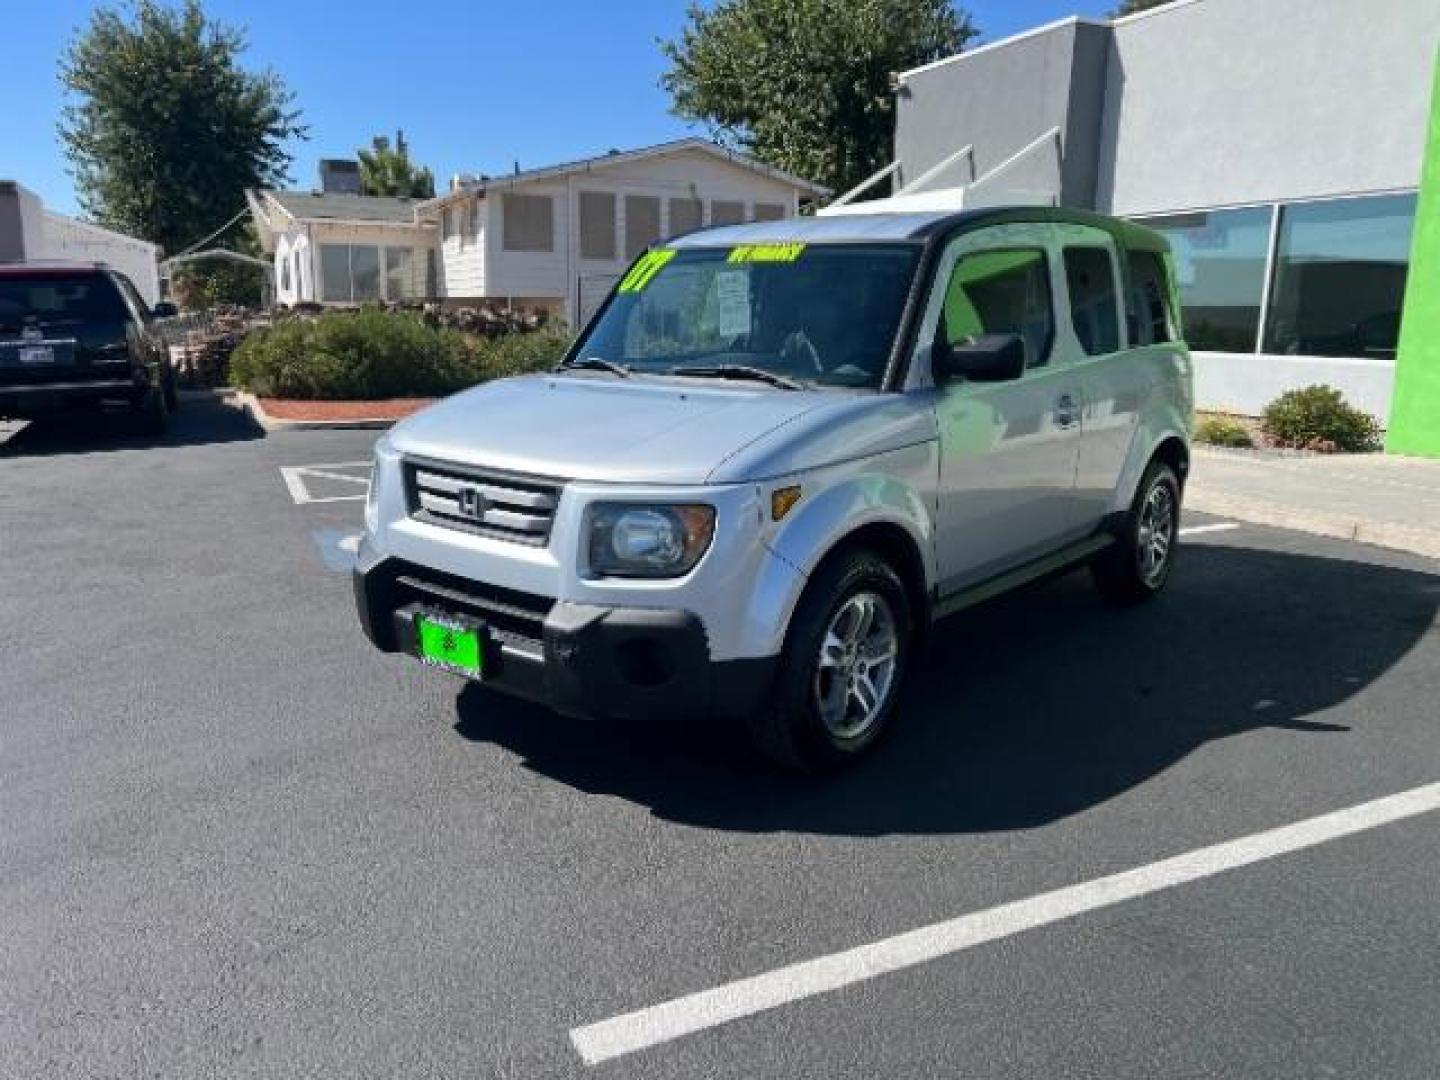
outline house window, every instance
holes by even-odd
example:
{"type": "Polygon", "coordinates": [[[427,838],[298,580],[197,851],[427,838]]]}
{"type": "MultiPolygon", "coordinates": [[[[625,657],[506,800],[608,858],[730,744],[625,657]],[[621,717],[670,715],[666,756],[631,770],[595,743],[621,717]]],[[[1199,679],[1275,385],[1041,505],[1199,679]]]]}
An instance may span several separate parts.
{"type": "Polygon", "coordinates": [[[1113,261],[1107,249],[1096,247],[1065,247],[1063,256],[1074,331],[1087,355],[1106,355],[1120,350],[1116,288],[1113,261]]]}
{"type": "Polygon", "coordinates": [[[669,219],[669,235],[674,236],[701,228],[703,212],[702,203],[697,199],[689,199],[671,198],[668,203],[669,219]]]}
{"type": "Polygon", "coordinates": [[[1265,206],[1137,219],[1166,236],[1171,243],[1187,342],[1194,350],[1253,354],[1256,348],[1273,210],[1265,206]]]}
{"type": "Polygon", "coordinates": [[[372,245],[349,245],[321,244],[320,249],[323,284],[322,299],[328,302],[354,302],[375,301],[380,299],[380,249],[372,245]]]}
{"type": "Polygon", "coordinates": [[[1346,199],[1282,206],[1272,293],[1263,352],[1313,356],[1394,358],[1396,349],[1416,207],[1416,196],[1404,195],[1346,199]]]}
{"type": "Polygon", "coordinates": [[[385,248],[385,286],[386,298],[391,301],[415,298],[417,294],[414,272],[415,264],[414,253],[410,248],[385,248]]]}
{"type": "Polygon", "coordinates": [[[442,239],[447,241],[453,237],[455,232],[455,220],[453,215],[456,211],[451,207],[447,207],[442,210],[441,216],[442,230],[442,239]]]}
{"type": "Polygon", "coordinates": [[[711,203],[711,225],[739,224],[744,222],[744,202],[717,200],[711,203]]]}
{"type": "Polygon", "coordinates": [[[633,259],[661,238],[660,214],[660,201],[659,197],[630,195],[625,197],[625,255],[627,259],[633,259]]]}
{"type": "Polygon", "coordinates": [[[549,196],[506,193],[502,195],[502,237],[504,250],[520,252],[550,252],[554,250],[553,199],[549,196]]]}
{"type": "Polygon", "coordinates": [[[280,259],[281,266],[280,275],[280,290],[287,294],[291,291],[291,254],[287,251],[280,259]]]}
{"type": "Polygon", "coordinates": [[[787,216],[785,206],[781,204],[755,203],[753,210],[753,220],[759,222],[781,220],[787,216]]]}
{"type": "Polygon", "coordinates": [[[616,256],[616,198],[613,193],[595,192],[580,192],[579,200],[580,257],[584,259],[613,260],[616,256]]]}

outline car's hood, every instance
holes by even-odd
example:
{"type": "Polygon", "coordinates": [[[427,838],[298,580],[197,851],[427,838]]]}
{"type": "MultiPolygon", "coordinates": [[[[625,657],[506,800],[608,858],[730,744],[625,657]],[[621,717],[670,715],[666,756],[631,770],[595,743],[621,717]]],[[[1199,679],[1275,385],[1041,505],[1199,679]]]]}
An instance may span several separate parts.
{"type": "Polygon", "coordinates": [[[399,453],[543,476],[598,481],[685,485],[704,483],[727,458],[773,430],[836,397],[828,391],[788,391],[757,385],[639,377],[620,379],[604,374],[556,375],[503,379],[450,397],[398,424],[389,437],[399,453]]]}

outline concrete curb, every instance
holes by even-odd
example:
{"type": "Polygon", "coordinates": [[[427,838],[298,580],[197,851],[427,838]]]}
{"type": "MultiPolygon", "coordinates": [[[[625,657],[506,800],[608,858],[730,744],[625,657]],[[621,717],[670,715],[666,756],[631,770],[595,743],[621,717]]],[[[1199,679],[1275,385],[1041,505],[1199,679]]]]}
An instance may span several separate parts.
{"type": "Polygon", "coordinates": [[[1185,493],[1186,509],[1249,522],[1339,539],[1359,542],[1420,555],[1440,560],[1440,531],[1379,521],[1357,519],[1348,515],[1319,512],[1258,499],[1208,490],[1201,484],[1190,484],[1185,493]]]}
{"type": "Polygon", "coordinates": [[[396,419],[380,418],[332,420],[290,420],[272,417],[264,410],[258,398],[248,392],[236,391],[233,395],[234,400],[250,417],[259,426],[268,433],[287,431],[322,430],[380,430],[387,429],[397,423],[396,419]]]}

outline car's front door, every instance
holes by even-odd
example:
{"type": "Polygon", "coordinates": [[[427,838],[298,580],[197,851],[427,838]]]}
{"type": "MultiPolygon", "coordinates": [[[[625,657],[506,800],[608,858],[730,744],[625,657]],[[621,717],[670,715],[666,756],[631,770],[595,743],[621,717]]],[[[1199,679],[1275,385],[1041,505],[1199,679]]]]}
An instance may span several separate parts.
{"type": "Polygon", "coordinates": [[[941,448],[937,496],[937,560],[942,593],[952,593],[1063,546],[1074,531],[1074,485],[1080,433],[1081,397],[1073,371],[1054,358],[1058,308],[1063,292],[1052,229],[1042,222],[991,226],[954,239],[939,259],[932,293],[920,325],[911,384],[915,391],[933,393],[941,448]],[[935,380],[929,361],[939,350],[983,334],[1017,334],[1025,344],[1026,366],[1022,376],[1001,383],[960,378],[935,380]]]}

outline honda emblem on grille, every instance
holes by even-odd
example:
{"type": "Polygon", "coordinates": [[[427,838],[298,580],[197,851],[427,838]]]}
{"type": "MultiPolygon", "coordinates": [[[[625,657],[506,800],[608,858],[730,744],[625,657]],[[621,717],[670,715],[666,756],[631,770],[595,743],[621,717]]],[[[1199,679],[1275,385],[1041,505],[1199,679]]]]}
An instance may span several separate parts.
{"type": "Polygon", "coordinates": [[[488,507],[488,501],[483,493],[479,488],[471,486],[464,486],[459,489],[457,496],[458,508],[461,514],[473,520],[479,521],[483,519],[488,507]]]}

